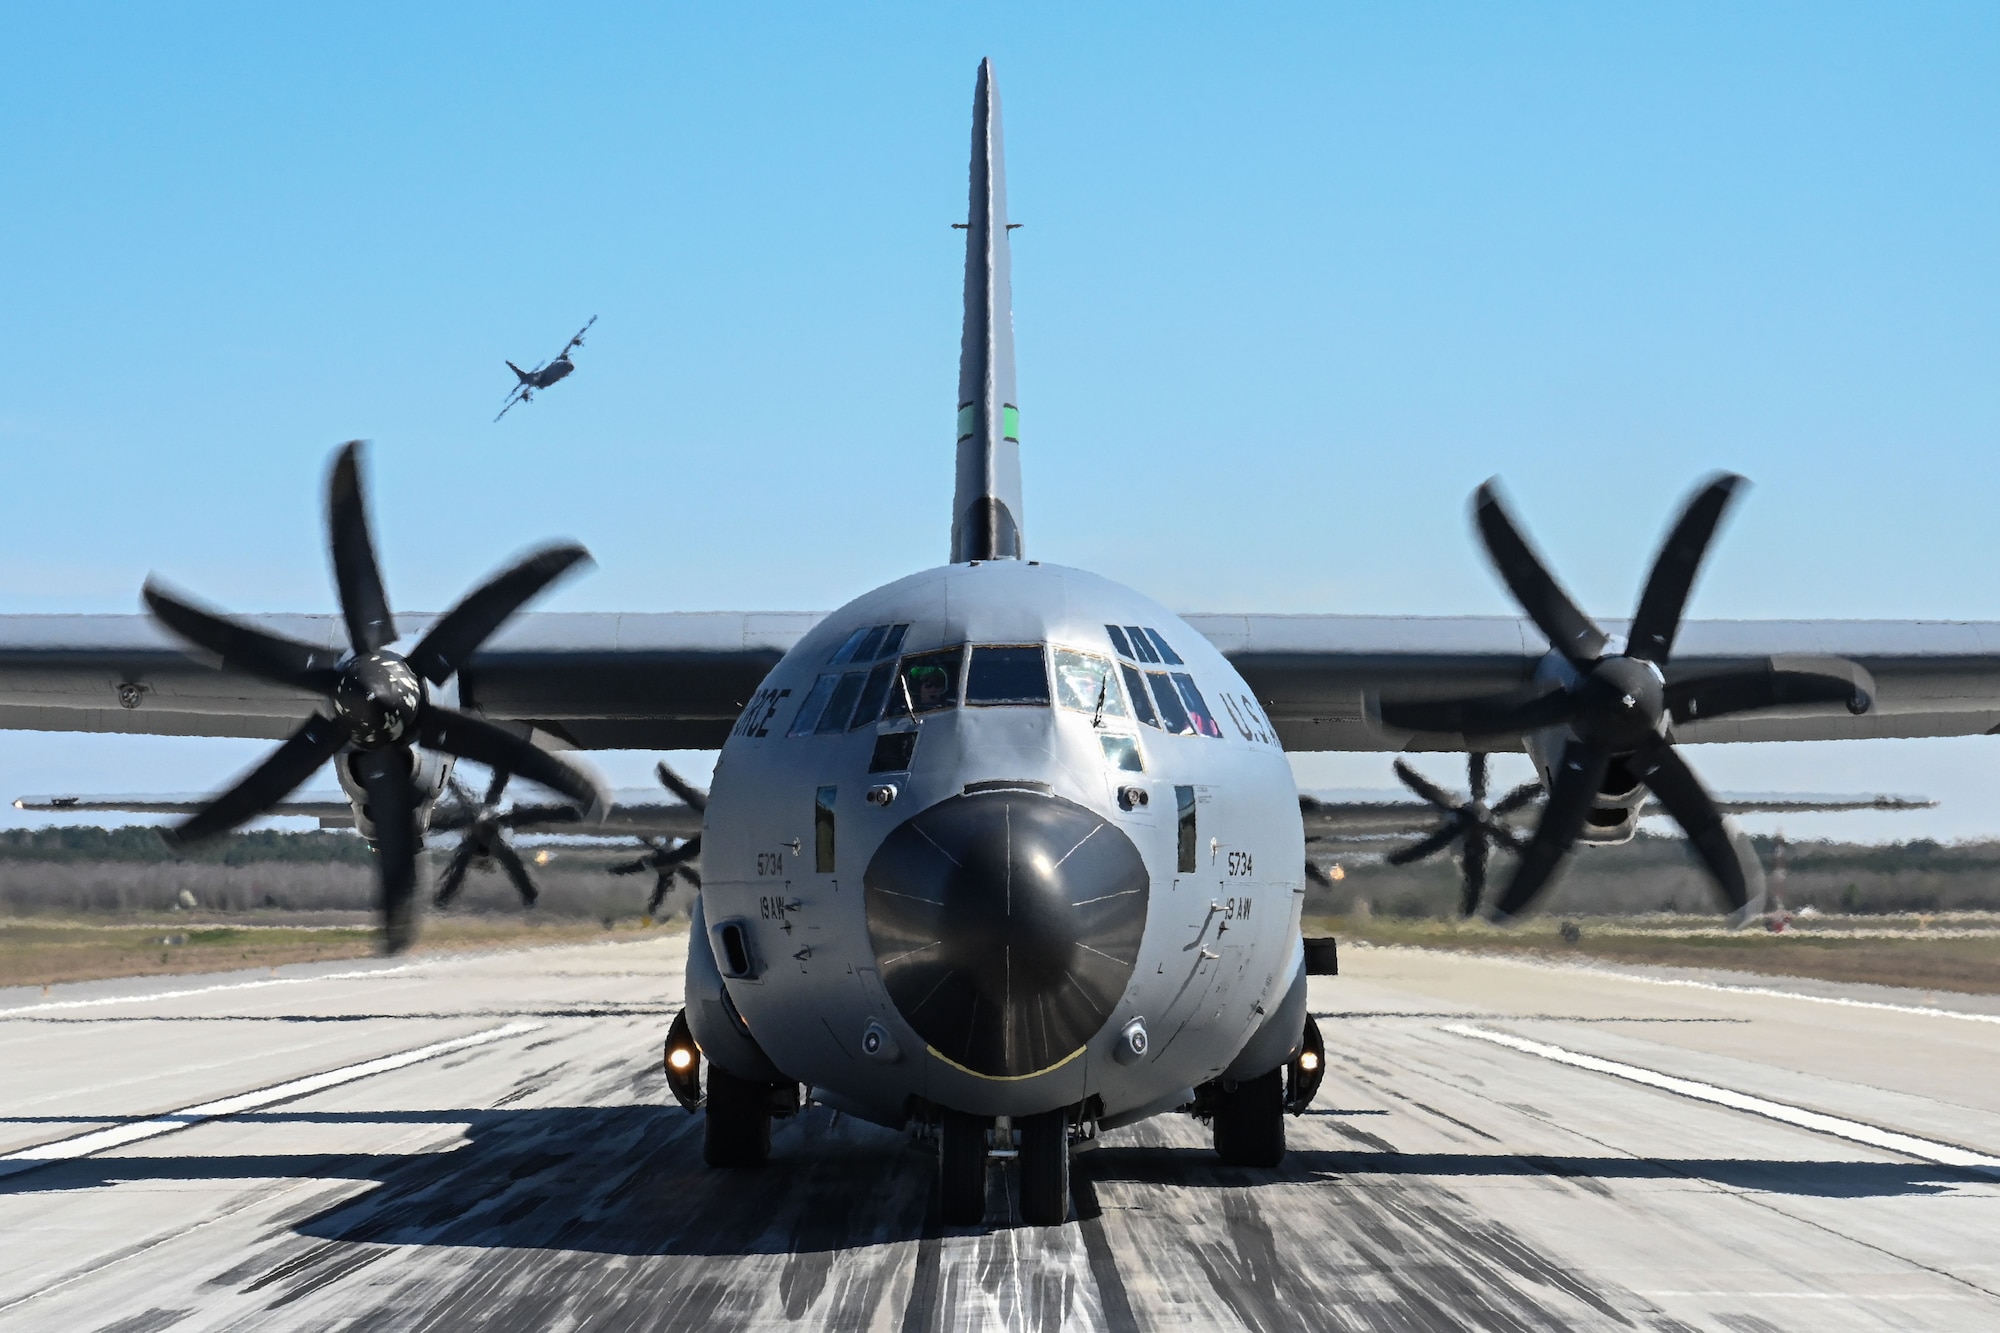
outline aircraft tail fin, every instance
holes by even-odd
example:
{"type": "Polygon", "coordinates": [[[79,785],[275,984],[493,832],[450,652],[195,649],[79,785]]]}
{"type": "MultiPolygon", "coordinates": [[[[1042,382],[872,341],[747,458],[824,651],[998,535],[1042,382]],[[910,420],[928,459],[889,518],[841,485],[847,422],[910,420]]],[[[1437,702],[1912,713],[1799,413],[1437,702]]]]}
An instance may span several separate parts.
{"type": "Polygon", "coordinates": [[[506,363],[510,369],[516,374],[519,381],[526,384],[532,377],[530,373],[522,370],[509,360],[506,363]]]}
{"type": "Polygon", "coordinates": [[[1010,232],[1006,209],[1000,101],[991,60],[982,60],[976,80],[970,172],[970,204],[966,230],[966,259],[951,560],[955,563],[978,559],[1019,559],[1023,554],[1020,524],[1022,506],[1011,299],[1010,232]]]}

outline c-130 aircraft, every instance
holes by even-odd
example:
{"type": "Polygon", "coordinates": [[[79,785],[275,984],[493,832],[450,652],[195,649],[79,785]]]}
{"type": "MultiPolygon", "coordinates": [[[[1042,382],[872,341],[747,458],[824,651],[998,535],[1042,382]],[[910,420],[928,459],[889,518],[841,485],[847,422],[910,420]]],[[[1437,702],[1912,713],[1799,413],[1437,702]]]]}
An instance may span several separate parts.
{"type": "Polygon", "coordinates": [[[1285,1112],[1302,1109],[1319,1077],[1300,918],[1305,866],[1300,801],[1285,749],[1527,751],[1550,794],[1546,811],[1490,916],[1527,910],[1575,843],[1624,837],[1648,796],[1683,826],[1738,920],[1761,906],[1762,868],[1677,752],[1680,742],[1976,734],[2000,728],[2000,625],[1926,622],[1681,622],[1699,561],[1739,479],[1722,477],[1701,488],[1671,529],[1632,623],[1601,626],[1578,609],[1541,563],[1490,486],[1474,505],[1480,537],[1529,618],[1182,615],[1100,576],[1026,558],[999,96],[989,61],[976,76],[951,561],[870,591],[832,614],[515,614],[524,602],[584,559],[580,546],[554,545],[505,570],[443,617],[392,614],[373,552],[355,448],[337,456],[328,503],[341,616],[227,617],[149,584],[154,617],[0,617],[0,727],[287,738],[278,751],[173,834],[184,841],[256,818],[330,761],[378,855],[388,948],[414,938],[418,851],[457,756],[602,806],[602,786],[568,750],[720,748],[700,835],[703,873],[689,944],[685,1004],[666,1041],[670,1086],[705,1117],[706,1160],[724,1168],[763,1161],[774,1120],[812,1099],[872,1122],[935,1132],[945,1221],[980,1222],[990,1153],[1017,1150],[1024,1221],[1063,1221],[1072,1143],[1151,1116],[1184,1111],[1208,1120],[1224,1162],[1270,1167],[1283,1157],[1285,1112]]]}

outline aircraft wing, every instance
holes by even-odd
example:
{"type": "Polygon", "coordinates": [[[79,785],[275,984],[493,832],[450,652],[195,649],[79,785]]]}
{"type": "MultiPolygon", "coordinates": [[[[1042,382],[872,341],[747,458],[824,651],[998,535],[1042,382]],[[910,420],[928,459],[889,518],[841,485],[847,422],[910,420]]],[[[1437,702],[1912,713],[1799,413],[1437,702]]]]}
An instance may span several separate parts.
{"type": "MultiPolygon", "coordinates": [[[[649,788],[630,792],[616,792],[603,820],[580,832],[582,836],[598,838],[690,838],[701,832],[702,814],[677,801],[662,800],[649,788]]],[[[213,793],[154,794],[30,795],[15,798],[13,808],[25,811],[57,813],[110,813],[152,815],[189,815],[204,809],[213,799],[213,793]]],[[[323,829],[354,828],[353,807],[342,793],[296,796],[273,807],[265,817],[311,818],[323,829]]],[[[571,820],[557,816],[544,823],[525,820],[514,825],[519,832],[579,832],[571,820]]]]}
{"type": "MultiPolygon", "coordinates": [[[[529,723],[554,740],[584,749],[718,749],[777,660],[821,617],[815,613],[543,613],[522,613],[468,662],[458,681],[461,701],[493,718],[529,723]]],[[[1527,683],[1546,646],[1530,622],[1507,617],[1458,618],[1195,615],[1186,619],[1235,663],[1289,749],[1371,751],[1467,749],[1461,739],[1386,731],[1369,713],[1375,701],[1497,692],[1527,683]]],[[[0,615],[0,729],[282,738],[319,703],[316,697],[221,672],[186,656],[179,644],[144,616],[0,615]]],[[[1874,674],[1876,708],[1857,718],[1838,706],[1795,708],[1678,726],[1676,737],[1688,741],[1789,740],[1982,734],[2000,728],[2000,623],[1924,621],[1690,621],[1682,631],[1669,679],[1790,654],[1832,654],[1854,659],[1874,674]]],[[[265,615],[243,620],[339,652],[345,639],[335,616],[265,615]]],[[[414,640],[435,616],[397,613],[404,633],[414,640]]],[[[1479,748],[1514,749],[1509,738],[1484,738],[1479,748]]],[[[788,724],[788,706],[781,700],[768,725],[788,724]]]]}
{"type": "MultiPolygon", "coordinates": [[[[1185,618],[1229,657],[1257,695],[1288,751],[1513,750],[1516,738],[1487,736],[1471,747],[1464,738],[1388,731],[1370,713],[1379,700],[1438,699],[1493,694],[1528,685],[1548,645],[1531,621],[1509,617],[1416,617],[1192,615],[1185,618]]],[[[1675,726],[1675,739],[1687,742],[1919,737],[1984,734],[2000,728],[2000,623],[1925,621],[1690,621],[1681,630],[1667,675],[1669,681],[1787,656],[1837,656],[1856,661],[1875,677],[1874,708],[1856,717],[1840,705],[1795,707],[1675,726]]],[[[1602,621],[1607,632],[1623,634],[1625,622],[1602,621]]]]}
{"type": "MultiPolygon", "coordinates": [[[[461,703],[494,718],[529,723],[558,742],[585,749],[717,749],[781,655],[820,617],[807,613],[529,614],[520,615],[465,666],[457,683],[461,703]]],[[[283,738],[322,702],[314,695],[273,686],[196,661],[147,616],[0,616],[0,729],[283,738]]],[[[269,615],[239,618],[274,633],[344,652],[345,634],[338,616],[269,615]]],[[[397,621],[411,639],[419,637],[436,616],[398,613],[397,621]]]]}
{"type": "MultiPolygon", "coordinates": [[[[12,801],[14,809],[36,812],[71,813],[99,812],[153,815],[192,815],[214,800],[213,793],[147,795],[101,794],[86,795],[25,795],[12,801]]],[[[269,812],[270,817],[315,818],[322,829],[355,827],[351,804],[344,796],[331,796],[318,799],[306,798],[283,801],[269,812]]]]}
{"type": "MultiPolygon", "coordinates": [[[[1301,814],[1309,842],[1406,836],[1440,826],[1443,816],[1435,806],[1386,790],[1380,793],[1300,793],[1301,814]]],[[[1733,793],[1717,793],[1717,807],[1725,814],[1788,814],[1869,811],[1898,812],[1935,808],[1938,802],[1926,798],[1885,794],[1733,793]]],[[[1533,827],[1536,806],[1531,805],[1510,822],[1533,827]]],[[[1641,818],[1665,814],[1656,802],[1648,799],[1640,809],[1641,818]]]]}

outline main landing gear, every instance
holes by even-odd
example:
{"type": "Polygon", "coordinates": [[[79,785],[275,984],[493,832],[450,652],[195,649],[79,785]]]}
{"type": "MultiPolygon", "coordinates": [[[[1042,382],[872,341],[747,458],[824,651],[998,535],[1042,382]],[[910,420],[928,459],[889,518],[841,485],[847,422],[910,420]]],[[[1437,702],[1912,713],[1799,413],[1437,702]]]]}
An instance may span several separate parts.
{"type": "Polygon", "coordinates": [[[1297,1050],[1285,1065],[1248,1080],[1217,1080],[1198,1087],[1194,1115],[1211,1120],[1214,1148],[1226,1165],[1272,1169],[1281,1164],[1286,1148],[1284,1117],[1303,1114],[1317,1093],[1325,1072],[1325,1046],[1316,1019],[1307,1015],[1297,1050]]]}
{"type": "Polygon", "coordinates": [[[704,1126],[704,1161],[714,1167],[748,1167],[762,1164],[769,1158],[772,1116],[770,1085],[740,1078],[711,1064],[707,1071],[704,1126]]]}
{"type": "Polygon", "coordinates": [[[683,1014],[675,1018],[666,1043],[663,1062],[671,1093],[688,1112],[704,1112],[704,1159],[710,1166],[728,1168],[759,1166],[769,1159],[772,1119],[797,1114],[800,1108],[800,1086],[794,1082],[773,1082],[742,1078],[703,1058],[683,1014]]]}
{"type": "Polygon", "coordinates": [[[1070,1155],[1071,1113],[1065,1108],[996,1124],[995,1120],[948,1110],[941,1112],[938,1127],[941,1220],[949,1226],[979,1226],[985,1221],[989,1166],[994,1158],[1012,1158],[1017,1164],[1020,1218],[1025,1225],[1059,1225],[1070,1218],[1070,1155]],[[1018,1132],[1019,1148],[1013,1146],[1018,1132]]]}
{"type": "Polygon", "coordinates": [[[1250,1167],[1277,1167],[1285,1154],[1285,1071],[1282,1067],[1252,1079],[1214,1085],[1213,1104],[1213,1147],[1227,1165],[1250,1167]]]}

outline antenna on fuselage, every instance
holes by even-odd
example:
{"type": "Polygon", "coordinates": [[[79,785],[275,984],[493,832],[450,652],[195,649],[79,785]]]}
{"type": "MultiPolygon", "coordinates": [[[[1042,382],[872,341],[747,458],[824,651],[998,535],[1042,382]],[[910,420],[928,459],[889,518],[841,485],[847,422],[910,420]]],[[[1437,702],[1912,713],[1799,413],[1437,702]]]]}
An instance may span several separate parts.
{"type": "Polygon", "coordinates": [[[1022,558],[1021,493],[1009,251],[1011,224],[1007,222],[1000,103],[990,58],[979,66],[975,90],[966,255],[951,562],[1022,558]]]}

